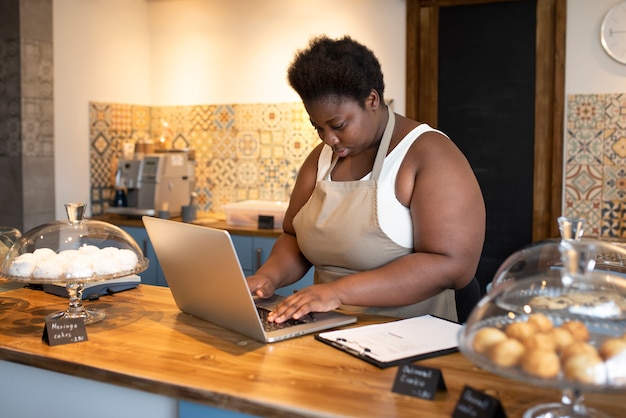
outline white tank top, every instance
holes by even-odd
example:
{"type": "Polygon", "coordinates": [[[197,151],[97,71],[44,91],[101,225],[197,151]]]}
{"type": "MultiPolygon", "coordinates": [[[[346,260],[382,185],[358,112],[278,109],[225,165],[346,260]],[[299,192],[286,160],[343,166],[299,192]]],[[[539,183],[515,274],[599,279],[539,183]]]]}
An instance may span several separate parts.
{"type": "MultiPolygon", "coordinates": [[[[445,136],[442,132],[432,128],[424,123],[411,130],[385,158],[379,179],[379,186],[377,190],[377,206],[378,220],[382,231],[397,244],[409,248],[413,248],[413,225],[409,208],[405,206],[396,198],[395,187],[397,174],[400,166],[412,144],[423,134],[427,132],[438,132],[445,136]]],[[[328,168],[332,161],[333,155],[331,147],[323,146],[318,162],[318,181],[322,180],[331,181],[328,168]]],[[[365,176],[360,180],[370,180],[371,173],[365,176]]]]}

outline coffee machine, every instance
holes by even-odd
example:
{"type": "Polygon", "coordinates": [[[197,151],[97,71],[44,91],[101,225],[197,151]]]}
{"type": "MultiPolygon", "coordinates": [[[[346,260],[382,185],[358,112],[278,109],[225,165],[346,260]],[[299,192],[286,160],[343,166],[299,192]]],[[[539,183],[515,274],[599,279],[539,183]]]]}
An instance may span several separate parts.
{"type": "Polygon", "coordinates": [[[195,188],[195,162],[190,160],[186,151],[169,151],[160,153],[148,154],[130,159],[119,159],[117,167],[115,181],[117,190],[125,191],[125,202],[121,205],[111,205],[104,212],[133,216],[154,215],[162,210],[169,211],[170,216],[180,216],[182,205],[189,205],[190,199],[195,188]]]}

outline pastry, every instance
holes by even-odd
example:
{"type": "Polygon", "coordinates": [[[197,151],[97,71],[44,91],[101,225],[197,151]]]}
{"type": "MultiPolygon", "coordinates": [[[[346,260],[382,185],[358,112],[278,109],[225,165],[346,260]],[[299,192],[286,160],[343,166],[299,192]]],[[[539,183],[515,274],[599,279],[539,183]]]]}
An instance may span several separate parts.
{"type": "Polygon", "coordinates": [[[540,332],[547,332],[553,329],[553,324],[551,320],[545,315],[540,313],[536,313],[529,316],[527,322],[531,324],[540,332]]]}
{"type": "Polygon", "coordinates": [[[56,253],[56,252],[49,248],[41,248],[34,250],[33,254],[39,259],[43,259],[51,257],[57,254],[56,253]]]}
{"type": "Polygon", "coordinates": [[[548,351],[556,351],[557,347],[555,339],[552,333],[535,333],[524,340],[524,347],[529,350],[536,349],[542,349],[548,351]]]}
{"type": "Polygon", "coordinates": [[[508,338],[491,346],[488,350],[488,356],[491,361],[497,365],[503,367],[512,367],[517,366],[521,358],[525,351],[524,345],[519,341],[513,338],[508,338]]]}
{"type": "Polygon", "coordinates": [[[564,362],[563,368],[565,376],[570,379],[585,383],[596,384],[603,384],[606,380],[606,368],[602,360],[597,354],[589,353],[579,353],[569,356],[564,362]]]}
{"type": "Polygon", "coordinates": [[[527,322],[515,322],[507,326],[505,332],[508,337],[518,339],[519,341],[523,341],[527,338],[536,333],[536,328],[531,324],[527,322]]]}
{"type": "Polygon", "coordinates": [[[92,266],[93,266],[93,270],[96,275],[103,276],[119,273],[121,270],[121,265],[119,259],[113,256],[103,257],[96,255],[94,258],[92,266]]]}
{"type": "Polygon", "coordinates": [[[534,376],[542,378],[553,378],[557,376],[560,371],[560,360],[558,356],[555,352],[538,349],[525,351],[521,359],[521,368],[527,373],[534,376]]]}
{"type": "Polygon", "coordinates": [[[48,279],[53,279],[61,277],[64,277],[64,266],[59,263],[54,257],[51,257],[38,260],[32,274],[34,277],[48,279]]]}
{"type": "Polygon", "coordinates": [[[487,327],[479,329],[475,334],[473,342],[474,350],[478,353],[483,354],[487,352],[490,346],[491,346],[506,339],[507,338],[504,332],[497,328],[493,327],[487,327]]]}
{"type": "Polygon", "coordinates": [[[594,347],[588,343],[581,341],[574,341],[572,344],[564,348],[561,353],[561,356],[564,362],[568,357],[581,354],[587,354],[592,355],[599,356],[598,352],[595,347],[594,347]]]}
{"type": "Polygon", "coordinates": [[[605,360],[607,360],[618,355],[622,354],[626,357],[626,340],[619,338],[607,338],[601,345],[599,349],[599,353],[601,357],[605,360]]]}
{"type": "Polygon", "coordinates": [[[552,336],[555,343],[555,347],[558,352],[562,352],[565,348],[571,345],[574,341],[572,334],[566,329],[559,327],[554,328],[549,332],[552,336]]]}
{"type": "Polygon", "coordinates": [[[9,274],[20,277],[26,277],[31,276],[33,272],[36,265],[37,260],[37,256],[32,253],[24,253],[14,259],[12,263],[9,268],[9,274]]]}
{"type": "Polygon", "coordinates": [[[122,271],[128,271],[133,270],[136,266],[138,262],[138,258],[136,253],[128,249],[120,249],[117,254],[117,256],[120,262],[122,271]]]}
{"type": "Polygon", "coordinates": [[[577,341],[589,341],[589,332],[585,324],[579,321],[575,320],[571,320],[563,323],[561,327],[567,330],[572,334],[573,338],[577,341]]]}
{"type": "Polygon", "coordinates": [[[107,276],[131,271],[135,269],[138,261],[138,255],[128,249],[121,249],[114,247],[106,247],[102,249],[92,245],[85,245],[76,250],[64,250],[58,253],[48,248],[40,248],[31,253],[24,253],[14,259],[9,268],[9,274],[19,277],[28,277],[32,276],[45,279],[84,278],[90,278],[95,275],[107,276]]]}

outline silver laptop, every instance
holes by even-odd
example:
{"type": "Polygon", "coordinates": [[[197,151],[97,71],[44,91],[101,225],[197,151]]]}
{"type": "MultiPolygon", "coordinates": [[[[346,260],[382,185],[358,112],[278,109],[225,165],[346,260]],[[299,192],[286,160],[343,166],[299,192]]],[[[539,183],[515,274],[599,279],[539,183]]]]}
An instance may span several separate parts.
{"type": "Polygon", "coordinates": [[[176,304],[181,311],[262,342],[274,342],[339,326],[356,322],[356,317],[335,312],[316,313],[297,321],[292,320],[276,329],[270,329],[262,318],[263,314],[279,302],[282,297],[277,294],[268,299],[253,297],[250,292],[242,269],[229,233],[224,230],[152,217],[144,216],[143,221],[176,304]]]}

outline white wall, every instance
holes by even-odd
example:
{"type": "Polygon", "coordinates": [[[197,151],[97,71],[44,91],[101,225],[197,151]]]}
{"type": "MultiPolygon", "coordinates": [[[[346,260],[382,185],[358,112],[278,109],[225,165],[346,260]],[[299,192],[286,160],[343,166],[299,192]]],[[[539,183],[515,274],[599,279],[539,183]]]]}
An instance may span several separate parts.
{"type": "Polygon", "coordinates": [[[273,0],[53,0],[54,34],[56,215],[58,219],[65,219],[63,204],[72,201],[89,201],[88,117],[87,103],[94,101],[157,105],[190,105],[194,104],[286,102],[299,100],[286,81],[286,69],[296,50],[305,47],[311,36],[324,33],[333,37],[348,34],[367,45],[378,55],[386,77],[386,98],[395,98],[394,109],[404,113],[405,57],[405,0],[317,0],[313,1],[273,0]]]}
{"type": "Polygon", "coordinates": [[[88,101],[123,102],[142,104],[149,104],[151,100],[150,47],[148,20],[148,3],[142,0],[53,0],[54,95],[55,189],[56,219],[66,219],[64,204],[71,202],[89,202],[89,138],[88,101]]]}
{"type": "Polygon", "coordinates": [[[395,97],[397,106],[404,102],[405,69],[405,0],[327,0],[305,1],[281,0],[230,0],[175,0],[150,2],[150,24],[152,47],[153,105],[181,104],[282,102],[300,100],[286,82],[286,70],[296,50],[305,47],[312,36],[322,34],[334,37],[348,34],[373,49],[381,61],[387,84],[387,97],[395,97]]]}
{"type": "Polygon", "coordinates": [[[566,85],[565,89],[567,94],[588,94],[615,93],[626,92],[626,65],[621,64],[614,60],[602,49],[600,41],[600,29],[604,15],[612,6],[623,1],[621,0],[568,0],[566,46],[566,85]]]}

